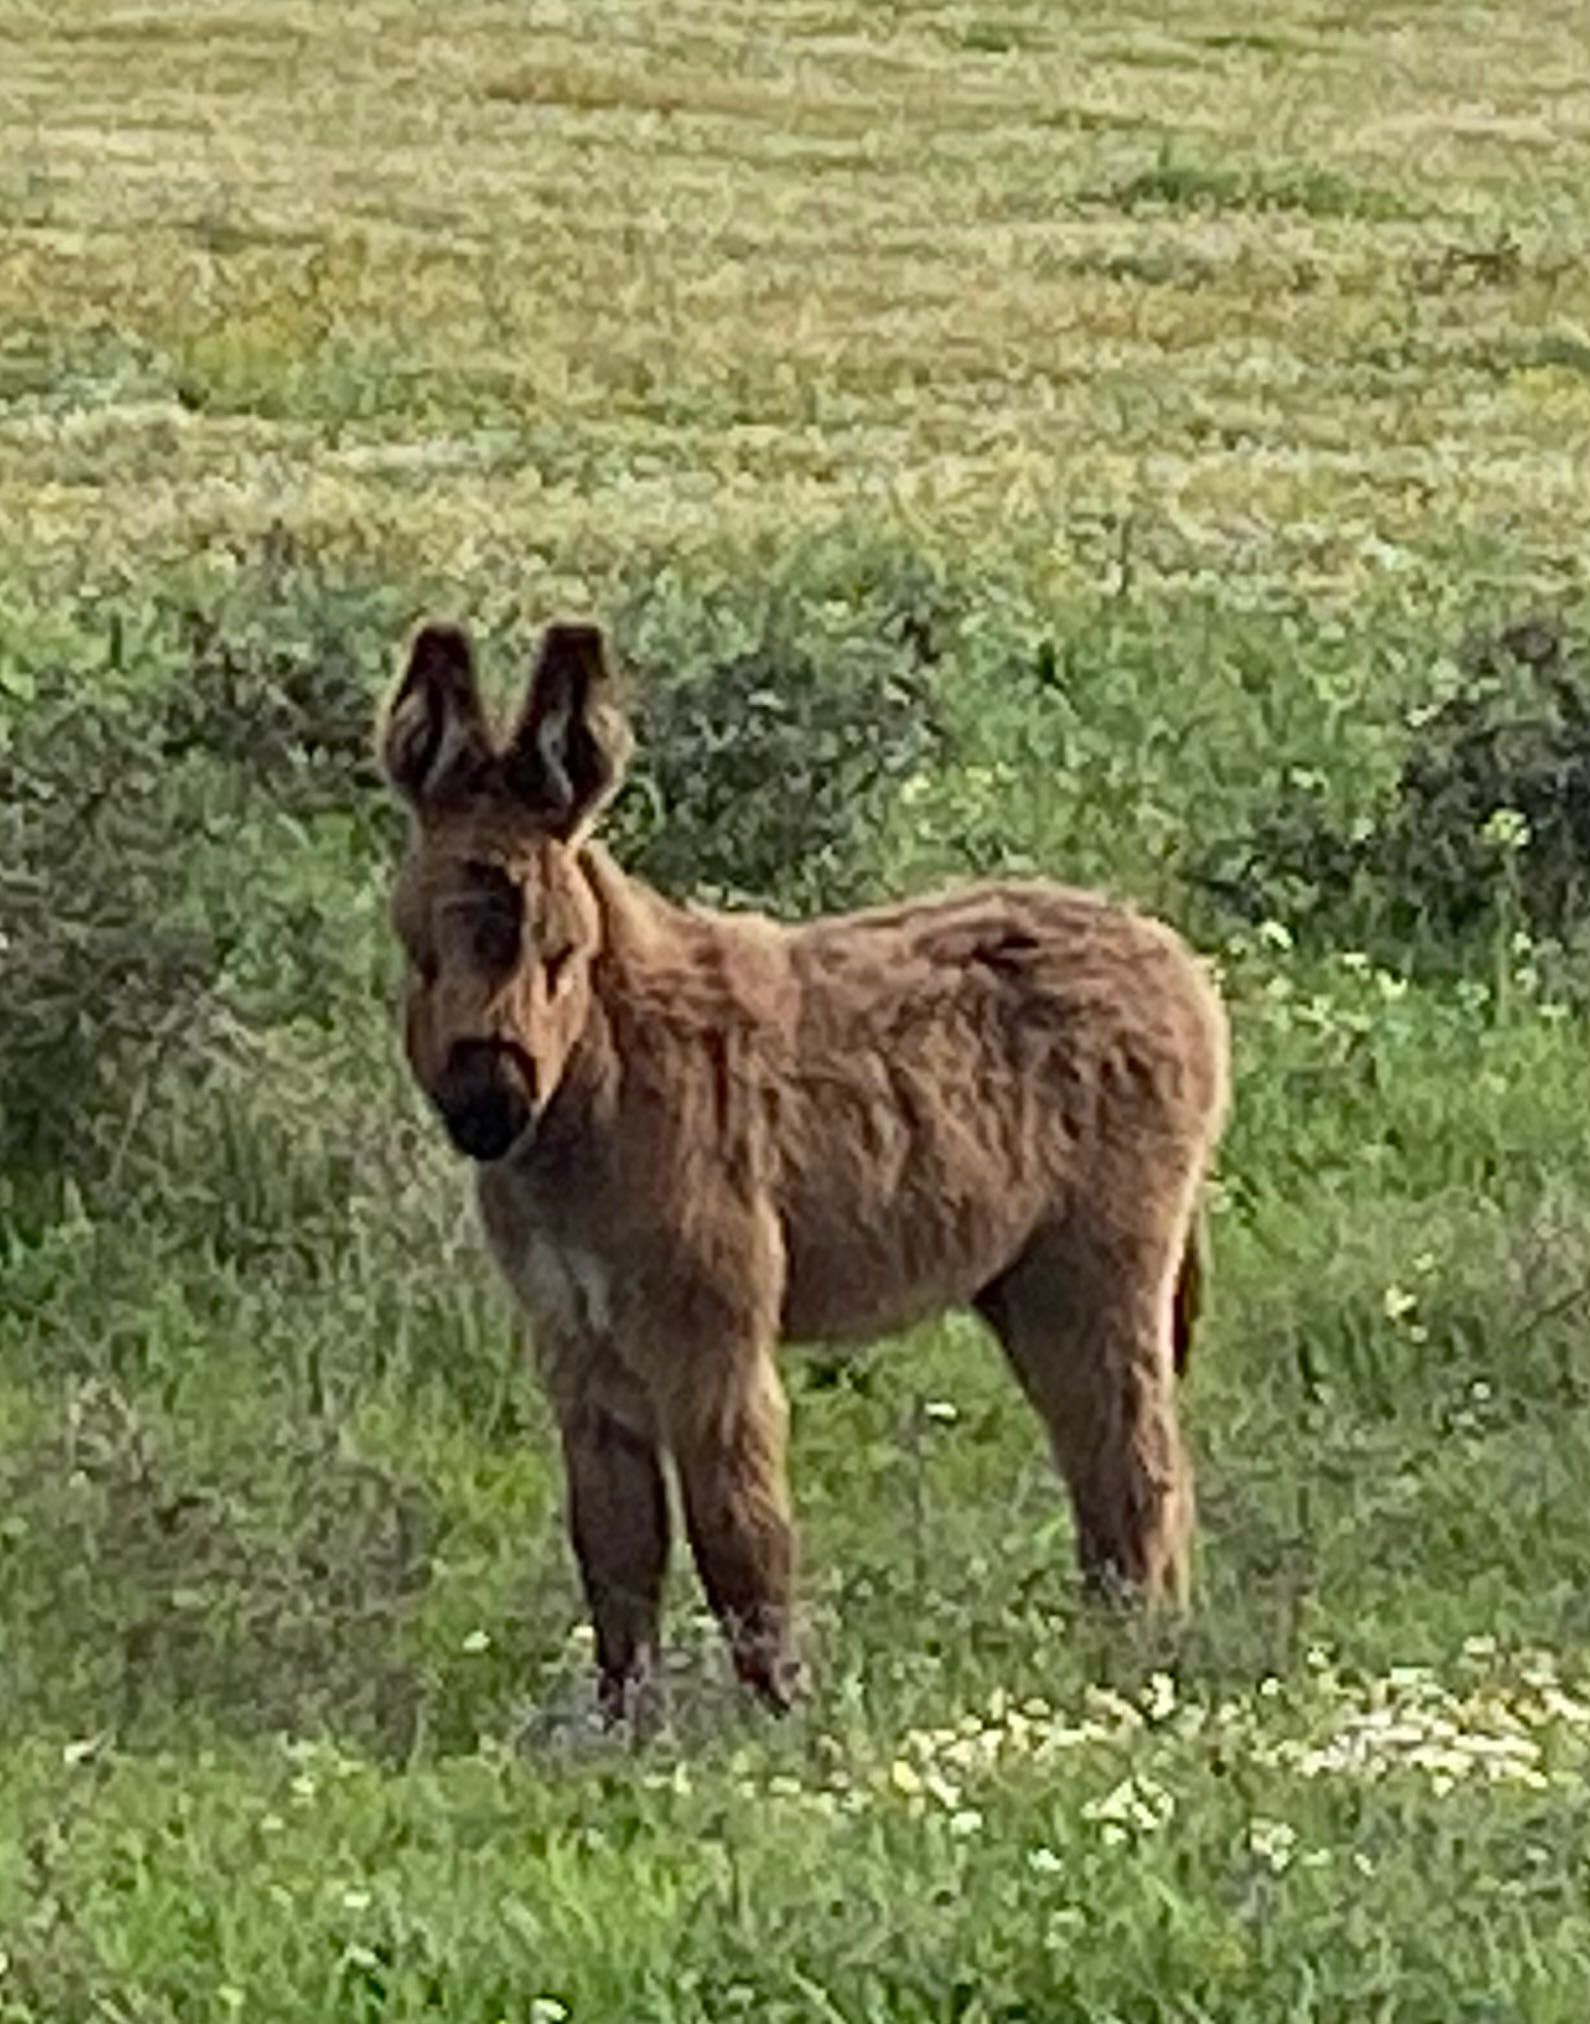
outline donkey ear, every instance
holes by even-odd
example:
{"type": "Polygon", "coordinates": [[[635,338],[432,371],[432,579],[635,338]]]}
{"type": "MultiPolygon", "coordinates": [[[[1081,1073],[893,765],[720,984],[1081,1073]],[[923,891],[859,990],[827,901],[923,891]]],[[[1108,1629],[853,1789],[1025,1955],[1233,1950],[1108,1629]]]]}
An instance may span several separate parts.
{"type": "Polygon", "coordinates": [[[428,621],[413,636],[405,669],[383,712],[379,732],[380,756],[393,787],[416,808],[462,798],[479,788],[492,762],[491,738],[475,674],[473,653],[467,632],[457,625],[428,621]]]}
{"type": "Polygon", "coordinates": [[[550,626],[545,633],[520,720],[504,756],[505,777],[510,788],[550,833],[567,840],[591,824],[619,787],[632,745],[600,629],[596,625],[560,623],[550,626]]]}

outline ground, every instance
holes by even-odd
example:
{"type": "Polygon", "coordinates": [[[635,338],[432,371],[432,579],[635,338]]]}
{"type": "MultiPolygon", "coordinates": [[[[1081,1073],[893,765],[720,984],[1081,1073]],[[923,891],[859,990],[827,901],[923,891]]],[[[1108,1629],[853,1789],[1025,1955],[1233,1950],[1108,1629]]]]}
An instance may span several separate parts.
{"type": "Polygon", "coordinates": [[[0,2018],[610,2020],[1581,2019],[1590,2005],[1590,1172],[1583,913],[1548,791],[1576,752],[1590,385],[1590,74],[1576,5],[967,6],[763,0],[758,5],[60,4],[0,24],[0,2018]],[[641,1752],[595,1736],[550,1435],[448,1154],[397,1062],[383,871],[396,831],[368,762],[370,711],[419,609],[469,618],[504,694],[546,617],[596,613],[633,669],[647,740],[618,839],[673,886],[803,909],[1003,865],[1105,884],[1166,912],[1215,963],[1234,1009],[1238,1103],[1209,1209],[1214,1293],[1184,1394],[1203,1505],[1195,1610],[1181,1627],[1099,1623],[1073,1593],[1069,1524],[1034,1425],[977,1325],[958,1318],[858,1358],[789,1365],[814,1700],[782,1725],[741,1707],[681,1565],[674,1731],[641,1752]],[[1530,775],[1530,667],[1529,620],[1567,683],[1551,765],[1530,775]],[[1442,706],[1478,694],[1508,717],[1507,772],[1444,745],[1442,706]]]}

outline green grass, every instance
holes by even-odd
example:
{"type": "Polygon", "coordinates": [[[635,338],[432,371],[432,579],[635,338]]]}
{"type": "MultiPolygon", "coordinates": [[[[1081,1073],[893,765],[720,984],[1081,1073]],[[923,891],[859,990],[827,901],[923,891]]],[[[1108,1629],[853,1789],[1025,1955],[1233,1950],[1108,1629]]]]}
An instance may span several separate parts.
{"type": "Polygon", "coordinates": [[[1420,911],[1449,833],[1378,884],[1266,858],[1264,840],[1376,835],[1472,637],[1538,614],[1583,643],[1590,112],[1579,23],[1549,5],[1206,8],[831,5],[519,7],[67,4],[0,25],[0,1321],[0,2021],[135,2019],[890,2020],[1580,2021],[1590,2003],[1590,1162],[1584,930],[1528,913],[1539,837],[1496,861],[1467,928],[1420,911]],[[1108,884],[1167,911],[1218,961],[1235,1012],[1239,1098],[1213,1201],[1214,1297],[1185,1394],[1203,1511],[1196,1611],[1181,1627],[1100,1624],[1072,1592],[1069,1523],[1034,1426],[979,1329],[958,1318],[854,1359],[789,1362],[813,1703],[774,1725],[737,1700],[687,1566],[673,1585],[674,1729],[643,1751],[595,1734],[551,1432],[446,1153],[397,1063],[383,877],[394,828],[370,773],[365,723],[413,613],[443,607],[478,624],[504,687],[544,618],[575,606],[610,622],[657,737],[616,828],[671,884],[801,907],[1007,865],[1108,884]],[[1250,855],[1246,906],[1209,873],[1250,855]]]}

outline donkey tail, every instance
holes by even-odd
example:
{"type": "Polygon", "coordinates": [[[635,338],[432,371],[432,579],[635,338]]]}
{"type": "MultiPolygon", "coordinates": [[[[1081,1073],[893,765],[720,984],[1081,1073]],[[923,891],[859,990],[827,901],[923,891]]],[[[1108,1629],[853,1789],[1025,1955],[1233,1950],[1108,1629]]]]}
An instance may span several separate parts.
{"type": "Polygon", "coordinates": [[[1178,1378],[1185,1374],[1190,1359],[1193,1334],[1204,1308],[1208,1273],[1207,1234],[1201,1206],[1190,1221],[1174,1292],[1172,1325],[1174,1367],[1178,1378]]]}

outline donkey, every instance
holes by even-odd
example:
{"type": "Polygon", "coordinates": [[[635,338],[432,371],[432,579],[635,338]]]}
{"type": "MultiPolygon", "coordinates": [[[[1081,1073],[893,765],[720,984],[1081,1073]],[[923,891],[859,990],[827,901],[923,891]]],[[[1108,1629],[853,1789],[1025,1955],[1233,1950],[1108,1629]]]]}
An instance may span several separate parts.
{"type": "Polygon", "coordinates": [[[673,904],[621,869],[591,834],[633,747],[599,627],[558,623],[545,631],[519,717],[505,738],[492,732],[464,629],[428,622],[416,631],[378,732],[386,774],[415,817],[391,910],[407,959],[405,1054],[456,1149],[472,1161],[489,1250],[528,1317],[535,1359],[561,1433],[570,1532],[594,1629],[600,1707],[619,1718],[656,1676],[670,1523],[663,1458],[671,1458],[695,1565],[741,1681],[782,1711],[803,1682],[791,1617],[795,1546],[786,1476],[787,1407],[774,1360],[778,1342],[875,1338],[955,1307],[976,1310],[1000,1341],[1070,1490],[1081,1569],[1092,1587],[1180,1606],[1186,1598],[1194,1494],[1174,1398],[1198,1306],[1198,1198],[1228,1107],[1228,1033],[1222,1004],[1191,952],[1168,928],[1100,896],[1051,883],[1003,881],[800,925],[673,904]]]}

